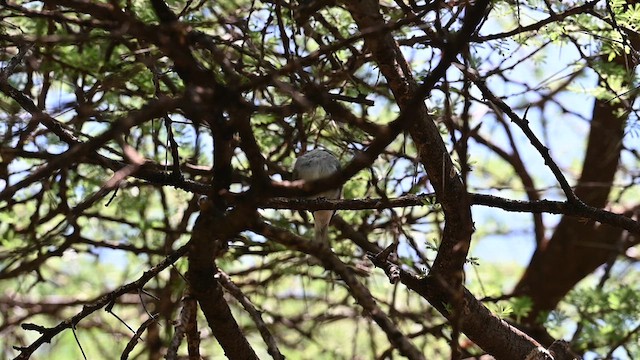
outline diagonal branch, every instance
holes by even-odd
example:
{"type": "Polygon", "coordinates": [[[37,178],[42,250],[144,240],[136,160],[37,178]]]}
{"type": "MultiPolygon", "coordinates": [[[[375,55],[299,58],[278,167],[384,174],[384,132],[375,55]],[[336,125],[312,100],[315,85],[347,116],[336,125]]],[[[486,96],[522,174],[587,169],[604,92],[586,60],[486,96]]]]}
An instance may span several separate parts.
{"type": "Polygon", "coordinates": [[[478,75],[476,70],[470,69],[461,64],[456,64],[456,67],[460,69],[468,79],[472,81],[481,92],[484,97],[496,106],[508,116],[510,120],[520,128],[534,147],[540,154],[558,182],[569,202],[581,202],[575,193],[560,169],[551,156],[548,149],[538,138],[530,127],[527,120],[520,117],[501,99],[494,95],[486,85],[481,76],[478,75]]]}
{"type": "MultiPolygon", "coordinates": [[[[14,360],[26,360],[41,346],[46,343],[50,343],[52,339],[63,331],[71,328],[83,319],[98,310],[113,302],[122,295],[141,288],[159,273],[174,263],[187,253],[188,246],[184,245],[165,258],[165,259],[144,273],[140,278],[109,293],[104,295],[91,304],[84,306],[81,312],[51,328],[41,328],[39,331],[42,335],[30,345],[26,347],[14,347],[21,352],[14,360]]],[[[28,327],[28,324],[23,324],[23,328],[28,327]]]]}
{"type": "Polygon", "coordinates": [[[286,358],[280,353],[275,339],[267,327],[267,325],[262,318],[261,312],[255,308],[255,307],[242,291],[231,279],[226,273],[219,271],[216,277],[223,287],[241,303],[244,308],[249,314],[259,331],[263,339],[267,345],[267,350],[274,360],[283,360],[286,358]]]}
{"type": "Polygon", "coordinates": [[[400,352],[404,356],[410,359],[424,359],[424,356],[398,328],[393,322],[376,303],[368,288],[359,282],[352,270],[347,267],[341,260],[332,253],[330,249],[318,243],[311,242],[303,238],[258,219],[258,215],[256,215],[256,221],[252,226],[251,230],[287,247],[294,250],[300,251],[317,258],[327,270],[335,271],[347,285],[351,294],[365,311],[378,325],[386,334],[389,340],[400,352]]]}
{"type": "MultiPolygon", "coordinates": [[[[422,84],[418,86],[392,34],[386,33],[379,37],[365,36],[365,42],[382,73],[386,79],[406,120],[402,123],[402,127],[408,130],[417,149],[419,157],[436,192],[436,196],[444,211],[445,223],[442,239],[438,254],[430,271],[432,275],[441,277],[447,281],[436,284],[443,285],[441,293],[447,295],[456,315],[452,317],[453,331],[451,342],[452,357],[459,356],[458,339],[459,324],[461,320],[463,268],[473,232],[470,204],[465,187],[453,164],[436,124],[428,112],[423,100],[430,92],[462,50],[467,46],[471,36],[484,18],[490,1],[486,0],[479,0],[472,6],[466,6],[466,14],[461,28],[456,34],[450,34],[442,52],[440,61],[422,84]]],[[[385,23],[377,1],[370,0],[345,3],[360,30],[383,27],[385,23]]]]}

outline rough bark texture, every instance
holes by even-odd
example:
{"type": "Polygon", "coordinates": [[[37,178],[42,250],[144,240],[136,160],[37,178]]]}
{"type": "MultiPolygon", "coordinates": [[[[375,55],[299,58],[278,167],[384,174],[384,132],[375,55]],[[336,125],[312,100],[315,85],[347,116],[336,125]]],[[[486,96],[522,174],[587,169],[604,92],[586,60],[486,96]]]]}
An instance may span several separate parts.
{"type": "MultiPolygon", "coordinates": [[[[529,353],[540,345],[524,333],[494,315],[466,289],[464,289],[463,300],[464,304],[463,313],[461,317],[461,331],[485,351],[499,360],[524,359],[529,353]]],[[[417,279],[409,274],[402,273],[401,281],[426,299],[444,315],[451,319],[447,304],[442,301],[451,297],[447,288],[442,286],[441,281],[433,277],[428,277],[422,280],[417,279]]]]}
{"type": "Polygon", "coordinates": [[[358,278],[351,269],[344,264],[332,251],[322,244],[308,241],[291,233],[265,223],[262,221],[255,221],[251,229],[271,240],[303,252],[317,258],[327,270],[332,270],[338,274],[348,287],[351,295],[364,310],[368,317],[375,321],[381,329],[386,335],[390,343],[405,357],[409,359],[424,360],[424,356],[408,337],[401,332],[393,321],[379,306],[373,298],[368,288],[362,284],[358,278]]]}
{"type": "MultiPolygon", "coordinates": [[[[460,330],[485,350],[500,359],[512,359],[523,358],[539,345],[529,337],[494,316],[462,286],[462,267],[465,261],[473,231],[469,198],[462,180],[455,169],[434,120],[429,116],[423,99],[462,49],[482,18],[488,3],[481,1],[468,8],[463,28],[444,49],[441,62],[420,87],[412,77],[407,64],[391,34],[365,36],[365,41],[382,73],[386,78],[404,117],[405,126],[417,146],[420,159],[436,192],[436,198],[442,204],[445,216],[445,225],[441,245],[429,277],[419,280],[411,277],[405,278],[403,282],[421,295],[453,322],[454,332],[460,330]],[[451,313],[450,308],[456,309],[451,313]]],[[[345,3],[364,34],[384,25],[377,2],[364,0],[345,3]]],[[[456,351],[453,346],[454,357],[456,351]]]]}
{"type": "MultiPolygon", "coordinates": [[[[193,299],[184,314],[189,356],[199,358],[200,339],[195,318],[197,304],[228,359],[257,359],[257,355],[243,332],[258,329],[274,358],[283,358],[277,343],[304,357],[308,344],[330,351],[335,344],[318,338],[332,321],[349,321],[348,329],[355,329],[353,353],[360,350],[362,317],[371,320],[369,354],[382,358],[398,353],[410,359],[425,359],[419,344],[432,336],[450,342],[452,360],[463,356],[457,337],[462,333],[497,359],[573,359],[567,344],[535,331],[537,316],[553,309],[575,284],[603,263],[611,264],[622,249],[639,239],[621,242],[624,232],[640,234],[640,222],[605,210],[618,168],[626,105],[609,99],[595,101],[582,174],[574,189],[521,111],[508,105],[518,96],[543,93],[539,87],[513,97],[491,90],[489,82],[498,77],[510,84],[507,56],[494,70],[474,69],[473,53],[483,47],[503,56],[501,44],[551,25],[563,26],[573,15],[604,16],[595,0],[558,13],[556,4],[545,2],[549,17],[499,34],[481,35],[475,31],[487,18],[491,1],[434,2],[358,0],[236,2],[231,10],[222,4],[150,0],[142,12],[143,2],[50,0],[43,6],[4,1],[3,22],[21,19],[7,31],[0,75],[0,91],[22,109],[6,116],[12,125],[1,124],[0,179],[8,186],[0,192],[0,215],[32,213],[30,218],[1,224],[0,233],[21,237],[22,248],[0,254],[1,260],[11,259],[0,278],[18,281],[35,273],[38,283],[48,280],[50,260],[77,251],[91,255],[93,247],[124,250],[136,255],[167,257],[137,280],[90,302],[72,300],[62,305],[0,298],[14,325],[41,334],[31,345],[14,347],[24,360],[65,331],[93,328],[84,318],[103,308],[110,312],[122,296],[135,291],[158,295],[153,314],[130,340],[121,357],[128,357],[146,330],[145,356],[177,358],[184,334],[178,334],[166,352],[166,333],[158,325],[170,323],[177,310],[174,292],[184,280],[178,271],[150,283],[163,270],[188,255],[187,288],[193,299]],[[535,305],[527,323],[514,325],[494,315],[463,286],[464,268],[473,234],[472,205],[534,214],[537,250],[515,293],[532,297],[535,305]],[[467,192],[465,181],[477,185],[466,159],[474,154],[474,137],[512,165],[531,202],[467,192]],[[537,170],[519,156],[515,136],[508,135],[512,151],[502,150],[501,139],[481,138],[480,123],[493,123],[492,114],[476,116],[471,109],[491,104],[499,126],[524,133],[556,178],[567,201],[544,200],[530,173],[537,170]],[[340,171],[325,179],[291,181],[290,163],[308,147],[325,146],[356,155],[340,171]],[[285,212],[255,210],[269,208],[310,210],[352,209],[343,220],[334,216],[329,238],[337,237],[334,250],[293,233],[310,225],[304,219],[285,212]],[[94,221],[138,229],[145,235],[124,245],[84,238],[82,227],[94,221]],[[50,328],[26,322],[14,315],[48,305],[53,320],[72,307],[84,306],[77,314],[50,328]],[[371,287],[356,274],[364,251],[398,288],[371,287]],[[133,203],[116,200],[117,212],[94,207],[109,191],[135,197],[148,187],[160,192],[161,205],[146,191],[135,205],[141,224],[131,219],[133,203]],[[301,199],[351,181],[369,197],[342,201],[301,199]],[[53,115],[50,87],[75,85],[75,98],[53,115]],[[440,234],[438,254],[425,277],[421,267],[431,263],[432,248],[411,237],[428,229],[440,234]],[[401,45],[427,54],[429,71],[419,80],[401,45]],[[290,291],[291,279],[320,281],[327,296],[290,291]],[[243,305],[253,323],[240,328],[225,297],[225,289],[243,305]],[[185,236],[199,195],[206,194],[189,243],[173,254],[171,250],[185,236]],[[382,98],[401,112],[388,124],[370,110],[382,98]],[[564,215],[552,237],[546,241],[542,213],[564,215]],[[175,226],[175,211],[182,211],[182,196],[166,185],[192,193],[180,226],[175,226]],[[227,260],[242,262],[243,269],[224,278],[217,267],[227,260]],[[441,111],[449,134],[443,135],[431,111],[441,111]],[[76,197],[102,183],[102,188],[78,205],[76,197]],[[164,223],[157,226],[150,213],[162,207],[164,223]],[[445,104],[427,110],[424,99],[430,97],[445,104]],[[150,240],[147,231],[166,239],[160,247],[150,240]],[[53,144],[49,135],[62,141],[54,152],[42,145],[53,144]],[[462,175],[455,169],[451,151],[459,158],[462,175]],[[372,171],[366,184],[358,174],[364,169],[372,171]],[[49,23],[46,37],[39,31],[40,21],[49,23]],[[325,127],[328,118],[342,127],[338,130],[325,127]],[[99,62],[99,69],[81,64],[87,60],[99,62]],[[379,165],[390,170],[383,176],[376,175],[379,165]],[[66,61],[70,47],[79,52],[66,61]],[[416,196],[413,191],[431,191],[435,193],[416,196]],[[23,159],[33,170],[21,170],[23,159]],[[225,253],[230,238],[235,248],[225,253]],[[426,206],[437,201],[443,209],[426,206]],[[255,234],[236,236],[248,229],[255,234]]],[[[633,74],[636,59],[630,56],[615,59],[633,74]]],[[[543,109],[558,93],[550,93],[531,108],[543,109]]],[[[586,55],[576,60],[597,71],[599,67],[586,55]]],[[[624,31],[614,23],[618,13],[608,8],[611,29],[624,31]]],[[[492,163],[479,167],[501,181],[492,163]]],[[[12,334],[15,343],[30,337],[12,334]]],[[[622,95],[627,104],[635,94],[622,95]]]]}
{"type": "Polygon", "coordinates": [[[234,318],[224,297],[223,288],[215,277],[218,272],[214,259],[224,250],[226,237],[242,230],[242,222],[236,219],[242,218],[236,213],[225,216],[217,215],[213,208],[203,210],[197,220],[192,233],[189,252],[189,268],[187,276],[192,295],[196,298],[213,334],[220,344],[229,359],[257,359],[257,356],[234,318]]]}
{"type": "MultiPolygon", "coordinates": [[[[515,294],[528,296],[533,300],[534,306],[528,322],[536,322],[540,314],[553,310],[561,299],[581,280],[621,251],[623,247],[621,241],[622,229],[608,225],[567,216],[563,216],[550,239],[540,244],[536,250],[526,271],[514,290],[515,294]]],[[[598,208],[606,207],[620,157],[625,120],[628,114],[624,103],[597,98],[594,102],[590,130],[582,173],[575,189],[575,195],[586,204],[598,208]]],[[[613,60],[632,74],[637,61],[630,56],[619,56],[613,60]]],[[[608,86],[601,78],[600,85],[608,86]]],[[[636,40],[633,45],[639,46],[636,40]]],[[[633,98],[625,101],[633,102],[633,98]]]]}

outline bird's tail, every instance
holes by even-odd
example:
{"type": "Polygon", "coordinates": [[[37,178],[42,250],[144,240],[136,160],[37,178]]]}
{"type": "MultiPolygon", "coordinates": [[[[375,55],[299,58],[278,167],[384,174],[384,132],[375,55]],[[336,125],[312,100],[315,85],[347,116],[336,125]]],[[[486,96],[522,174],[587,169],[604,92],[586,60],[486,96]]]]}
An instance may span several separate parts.
{"type": "Polygon", "coordinates": [[[333,211],[329,210],[314,211],[314,235],[315,241],[319,243],[324,245],[328,245],[328,231],[329,223],[333,215],[333,211]]]}
{"type": "Polygon", "coordinates": [[[315,241],[321,244],[327,244],[328,242],[328,226],[319,224],[315,224],[315,241]]]}

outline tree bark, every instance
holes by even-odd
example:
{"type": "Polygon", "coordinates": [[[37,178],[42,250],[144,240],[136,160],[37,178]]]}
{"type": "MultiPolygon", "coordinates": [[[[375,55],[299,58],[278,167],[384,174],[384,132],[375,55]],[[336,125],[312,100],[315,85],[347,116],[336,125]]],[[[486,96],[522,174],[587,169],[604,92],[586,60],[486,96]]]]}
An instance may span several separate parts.
{"type": "Polygon", "coordinates": [[[215,213],[214,209],[204,209],[196,221],[192,234],[188,256],[189,266],[187,277],[192,294],[196,299],[205,316],[214,336],[218,341],[229,359],[258,359],[239,326],[235,320],[223,295],[223,288],[216,278],[218,270],[214,260],[224,249],[227,236],[239,232],[243,227],[241,211],[236,211],[224,216],[215,213]]]}
{"type": "MultiPolygon", "coordinates": [[[[533,255],[529,265],[513,292],[517,295],[529,296],[533,301],[533,308],[526,321],[531,324],[536,323],[541,315],[554,309],[562,298],[581,280],[620,252],[622,229],[591,221],[587,221],[564,215],[550,239],[540,244],[533,255]]],[[[618,166],[624,133],[624,126],[628,113],[628,106],[635,100],[636,92],[632,91],[620,101],[605,99],[596,99],[593,108],[589,137],[581,176],[575,188],[575,195],[586,204],[598,208],[605,208],[618,166]]],[[[626,69],[627,80],[631,78],[638,61],[631,56],[621,55],[613,59],[616,64],[626,69]]],[[[636,37],[632,37],[634,49],[639,47],[640,43],[636,37]]],[[[606,81],[601,78],[598,85],[607,87],[606,81]]],[[[607,61],[603,55],[599,61],[607,61]]]]}

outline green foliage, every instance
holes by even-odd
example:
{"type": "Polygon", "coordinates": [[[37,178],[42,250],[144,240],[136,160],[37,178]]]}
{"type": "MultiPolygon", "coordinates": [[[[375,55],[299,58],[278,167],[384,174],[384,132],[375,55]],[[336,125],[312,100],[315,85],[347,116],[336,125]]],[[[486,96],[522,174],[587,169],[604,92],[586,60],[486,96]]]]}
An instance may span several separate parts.
{"type": "MultiPolygon", "coordinates": [[[[576,343],[580,349],[590,349],[603,355],[620,344],[635,344],[640,338],[638,332],[637,310],[640,305],[639,287],[634,284],[626,284],[622,286],[612,284],[603,290],[597,289],[578,289],[573,291],[566,300],[571,313],[579,317],[578,326],[581,331],[576,343]]],[[[639,355],[635,346],[631,354],[639,355]]]]}
{"type": "Polygon", "coordinates": [[[532,309],[533,305],[532,300],[528,297],[518,297],[508,300],[512,308],[513,317],[517,322],[521,322],[522,319],[529,315],[532,309]]]}
{"type": "MultiPolygon", "coordinates": [[[[149,1],[104,1],[62,6],[18,0],[0,10],[1,68],[19,57],[17,48],[31,46],[6,83],[52,118],[29,114],[16,98],[0,97],[0,195],[16,187],[17,191],[0,201],[0,278],[3,358],[16,356],[11,346],[29,346],[40,334],[18,328],[26,322],[52,328],[82,310],[83,306],[136,279],[189,240],[198,209],[196,199],[216,181],[229,175],[232,184],[220,194],[231,207],[248,196],[260,202],[272,198],[270,193],[243,193],[248,189],[263,191],[251,170],[256,156],[274,185],[291,179],[291,167],[299,153],[317,147],[327,147],[345,165],[387,132],[401,114],[404,92],[430,77],[469,11],[469,3],[380,2],[380,14],[389,27],[359,29],[345,3],[327,3],[306,19],[296,19],[299,1],[165,1],[180,22],[163,26],[149,1]],[[380,55],[365,39],[370,35],[378,39],[390,34],[400,46],[399,51],[380,55]],[[224,147],[212,138],[223,138],[231,149],[231,170],[214,170],[214,153],[224,147]],[[169,98],[180,104],[141,120],[135,116],[169,98]],[[401,78],[387,79],[376,55],[389,57],[401,78]],[[180,72],[211,75],[209,87],[180,72]],[[76,144],[60,133],[84,143],[82,153],[73,153],[76,144]],[[124,119],[140,120],[135,126],[125,125],[124,119]],[[106,20],[99,11],[115,11],[106,20]]],[[[637,32],[640,6],[617,0],[567,16],[562,13],[582,4],[529,0],[517,2],[493,1],[482,28],[467,39],[455,61],[469,66],[516,114],[525,114],[535,134],[562,160],[559,164],[572,186],[577,179],[585,136],[582,132],[556,134],[550,124],[586,119],[581,105],[596,98],[620,105],[635,95],[636,80],[619,60],[633,54],[626,28],[637,32]]],[[[259,311],[288,359],[343,359],[393,357],[398,355],[384,332],[356,300],[343,279],[315,257],[244,228],[214,264],[228,274],[259,311]]],[[[330,235],[332,252],[349,267],[370,270],[370,277],[358,276],[384,313],[428,359],[449,358],[452,329],[427,301],[401,284],[391,285],[382,270],[373,268],[364,255],[397,242],[400,249],[389,259],[420,279],[427,276],[444,237],[445,210],[433,195],[416,205],[387,209],[339,210],[330,235]]],[[[446,147],[440,167],[451,156],[455,168],[443,182],[460,174],[469,192],[532,200],[559,198],[556,180],[505,111],[489,101],[457,67],[450,67],[432,90],[416,98],[425,102],[446,147]]],[[[118,358],[134,330],[152,314],[160,316],[131,357],[160,357],[171,342],[186,287],[187,260],[183,258],[142,286],[139,294],[126,294],[116,299],[114,315],[99,310],[76,325],[76,335],[89,358],[118,358]]],[[[538,314],[552,333],[566,337],[568,328],[579,327],[574,347],[603,354],[618,346],[637,356],[637,282],[607,284],[604,290],[581,288],[570,293],[559,310],[538,314]]],[[[521,323],[531,315],[535,305],[530,297],[508,297],[525,268],[515,258],[496,265],[473,252],[487,236],[504,235],[507,241],[532,240],[533,225],[523,231],[500,210],[477,211],[474,204],[475,231],[465,266],[465,284],[499,318],[521,323]]],[[[421,141],[403,131],[371,163],[342,185],[345,199],[393,198],[434,192],[433,174],[427,173],[417,148],[421,141]]],[[[637,151],[629,145],[619,173],[611,193],[631,209],[637,202],[637,151]]],[[[313,230],[310,213],[260,209],[260,220],[311,240],[313,230]]],[[[32,358],[81,358],[72,330],[66,330],[32,358]]],[[[268,356],[257,326],[240,304],[226,293],[232,312],[261,359],[268,356]]],[[[198,315],[202,357],[221,357],[225,353],[209,333],[207,318],[198,315]]],[[[620,108],[618,116],[635,112],[633,108],[620,108]]],[[[503,255],[508,249],[489,249],[503,255]]]]}

